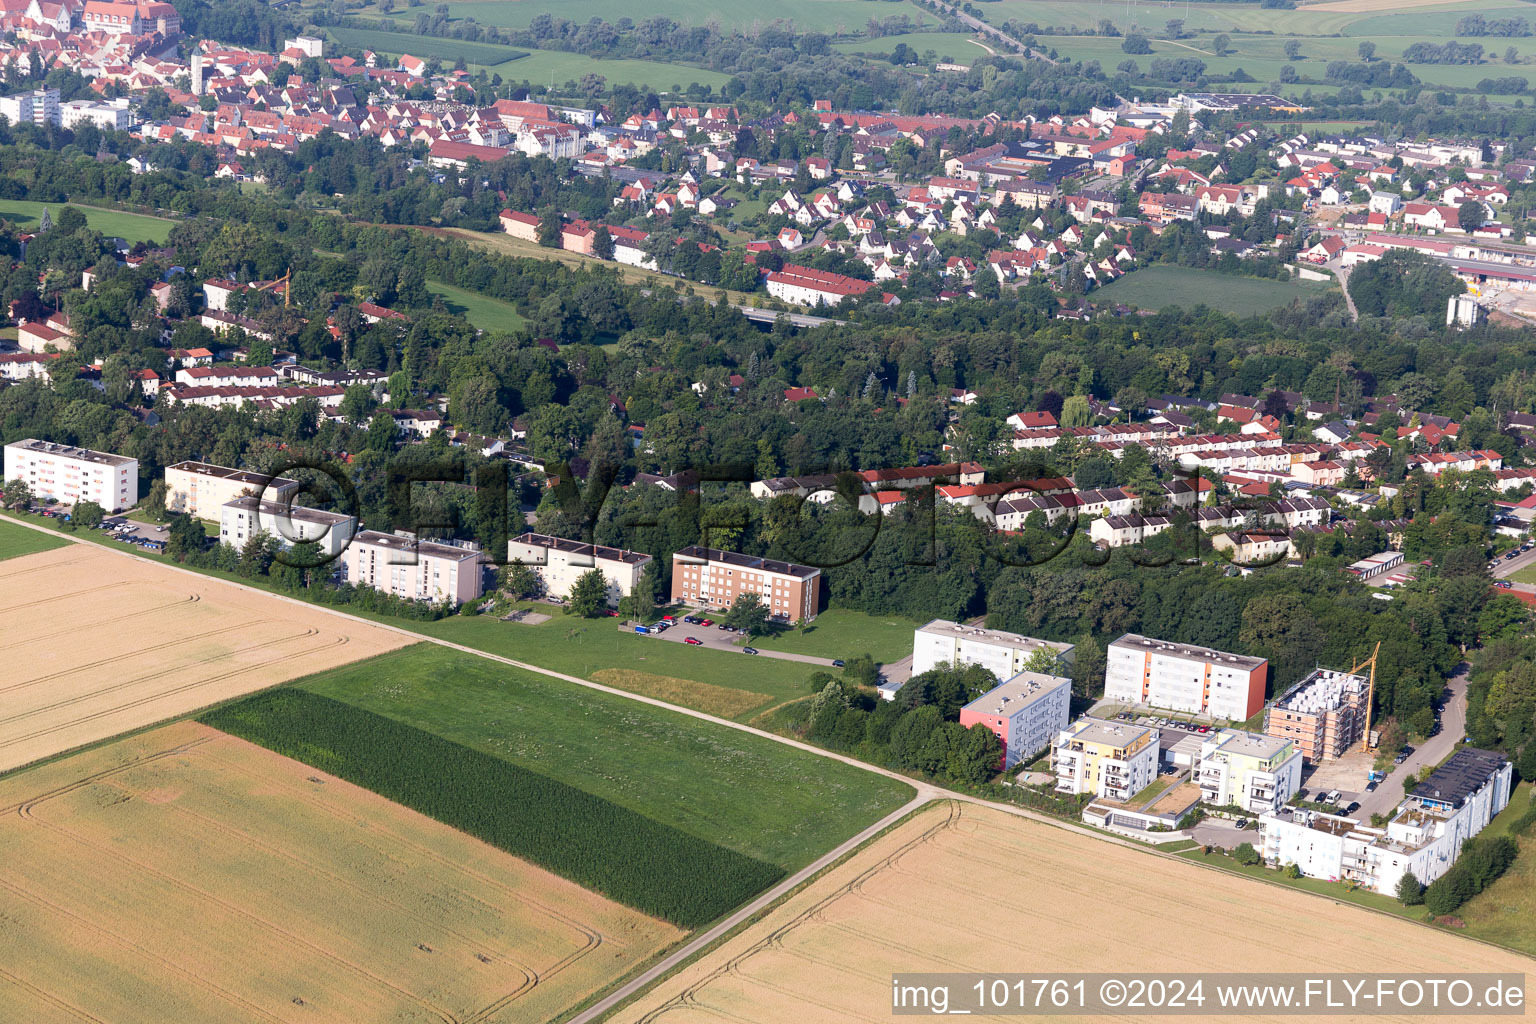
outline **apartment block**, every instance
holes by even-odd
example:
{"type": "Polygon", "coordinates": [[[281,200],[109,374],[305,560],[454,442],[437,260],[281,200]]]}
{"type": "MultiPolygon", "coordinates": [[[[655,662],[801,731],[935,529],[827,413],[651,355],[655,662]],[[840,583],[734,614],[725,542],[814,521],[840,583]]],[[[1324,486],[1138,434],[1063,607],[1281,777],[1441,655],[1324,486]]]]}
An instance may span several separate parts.
{"type": "Polygon", "coordinates": [[[621,599],[633,593],[652,557],[647,554],[542,535],[530,532],[508,541],[508,560],[524,562],[542,579],[548,596],[563,598],[568,597],[578,578],[595,568],[601,570],[607,582],[607,597],[609,606],[616,606],[621,599]]]}
{"type": "Polygon", "coordinates": [[[1280,810],[1300,788],[1303,759],[1293,740],[1231,729],[1221,729],[1203,741],[1194,778],[1201,788],[1203,802],[1219,806],[1238,806],[1248,813],[1257,815],[1280,810]]]}
{"type": "Polygon", "coordinates": [[[953,667],[965,664],[983,665],[1000,680],[1011,679],[1032,665],[1039,666],[1041,662],[1040,651],[1052,661],[1053,667],[1065,669],[1071,666],[1074,645],[1041,640],[1019,634],[981,628],[940,620],[934,620],[915,630],[914,637],[912,675],[917,675],[937,667],[953,667]]]}
{"type": "Polygon", "coordinates": [[[757,593],[773,619],[782,621],[811,620],[819,612],[821,569],[694,545],[674,553],[671,592],[671,601],[709,609],[728,609],[742,593],[757,593]]]}
{"type": "Polygon", "coordinates": [[[1058,734],[1053,747],[1053,760],[1056,777],[1056,791],[1075,795],[1086,794],[1117,801],[1127,801],[1157,777],[1159,735],[1156,729],[1123,722],[1111,722],[1084,716],[1058,734]]]}
{"type": "Polygon", "coordinates": [[[109,512],[117,512],[131,507],[138,502],[138,463],[136,459],[33,439],[26,439],[5,445],[4,480],[20,479],[26,482],[34,496],[39,500],[73,505],[82,501],[93,501],[109,512]]]}
{"type": "Polygon", "coordinates": [[[1308,763],[1336,759],[1362,739],[1368,695],[1366,677],[1323,669],[1319,669],[1308,675],[1271,703],[1266,712],[1264,731],[1268,735],[1293,741],[1308,763]]]}
{"type": "Polygon", "coordinates": [[[369,587],[405,599],[458,604],[478,598],[482,593],[480,551],[447,544],[419,540],[407,535],[364,530],[356,534],[343,559],[344,578],[355,585],[369,587]]]}
{"type": "Polygon", "coordinates": [[[356,530],[357,520],[352,516],[282,502],[262,501],[253,495],[244,495],[222,505],[220,519],[220,542],[241,550],[254,535],[265,533],[275,539],[284,551],[301,542],[315,542],[321,559],[332,559],[344,552],[356,530]]]}
{"type": "Polygon", "coordinates": [[[222,522],[223,508],[240,496],[255,496],[269,502],[283,502],[300,488],[300,481],[193,461],[184,461],[165,468],[166,509],[211,522],[222,522]]]}
{"type": "Polygon", "coordinates": [[[1403,875],[1410,871],[1426,886],[1446,873],[1459,855],[1466,841],[1479,833],[1508,804],[1513,784],[1513,766],[1499,753],[1464,747],[1420,783],[1398,808],[1384,829],[1363,826],[1351,819],[1288,807],[1260,816],[1263,857],[1274,866],[1295,863],[1305,876],[1352,882],[1385,894],[1394,894],[1403,875]]]}
{"type": "Polygon", "coordinates": [[[967,728],[981,726],[997,734],[1003,748],[1000,769],[1011,768],[1023,758],[1045,750],[1057,734],[1066,727],[1070,712],[1071,680],[1065,677],[1032,672],[1022,672],[963,707],[959,716],[959,724],[967,728]]]}
{"type": "Polygon", "coordinates": [[[1258,713],[1263,706],[1268,668],[1267,659],[1226,653],[1195,645],[1164,641],[1128,633],[1112,643],[1106,653],[1105,699],[1242,722],[1258,713]]]}

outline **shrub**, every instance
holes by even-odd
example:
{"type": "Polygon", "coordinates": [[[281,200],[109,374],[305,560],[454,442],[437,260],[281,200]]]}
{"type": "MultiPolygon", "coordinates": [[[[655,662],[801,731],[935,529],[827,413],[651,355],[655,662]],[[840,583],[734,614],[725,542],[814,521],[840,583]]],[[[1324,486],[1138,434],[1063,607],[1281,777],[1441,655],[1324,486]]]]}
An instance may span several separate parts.
{"type": "Polygon", "coordinates": [[[691,928],[716,918],[772,884],[784,873],[776,866],[718,846],[569,785],[390,718],[303,690],[287,689],[263,693],[203,715],[200,721],[352,782],[637,909],[691,928]]]}

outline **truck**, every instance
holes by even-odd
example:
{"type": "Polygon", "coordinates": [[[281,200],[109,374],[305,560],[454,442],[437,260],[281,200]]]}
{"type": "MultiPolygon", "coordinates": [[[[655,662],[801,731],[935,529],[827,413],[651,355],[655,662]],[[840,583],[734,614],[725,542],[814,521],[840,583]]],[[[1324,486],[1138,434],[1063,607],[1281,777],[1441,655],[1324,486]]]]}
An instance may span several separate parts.
{"type": "Polygon", "coordinates": [[[634,632],[638,634],[647,634],[651,633],[651,627],[644,625],[636,625],[634,628],[634,632]]]}

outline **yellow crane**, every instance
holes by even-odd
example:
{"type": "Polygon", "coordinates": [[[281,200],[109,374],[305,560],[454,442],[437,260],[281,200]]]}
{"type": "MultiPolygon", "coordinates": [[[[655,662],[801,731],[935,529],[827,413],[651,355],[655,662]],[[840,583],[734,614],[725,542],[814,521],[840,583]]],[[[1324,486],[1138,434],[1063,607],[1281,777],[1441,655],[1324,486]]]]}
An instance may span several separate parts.
{"type": "Polygon", "coordinates": [[[258,290],[265,291],[274,289],[281,285],[283,286],[284,302],[284,307],[289,309],[291,297],[291,266],[282,277],[259,286],[258,290]]]}
{"type": "Polygon", "coordinates": [[[1378,656],[1381,642],[1377,642],[1371,656],[1357,664],[1349,670],[1349,674],[1353,674],[1368,665],[1370,666],[1368,696],[1365,704],[1365,724],[1363,732],[1361,749],[1363,753],[1369,753],[1372,749],[1371,738],[1371,717],[1374,694],[1374,684],[1378,656]]]}

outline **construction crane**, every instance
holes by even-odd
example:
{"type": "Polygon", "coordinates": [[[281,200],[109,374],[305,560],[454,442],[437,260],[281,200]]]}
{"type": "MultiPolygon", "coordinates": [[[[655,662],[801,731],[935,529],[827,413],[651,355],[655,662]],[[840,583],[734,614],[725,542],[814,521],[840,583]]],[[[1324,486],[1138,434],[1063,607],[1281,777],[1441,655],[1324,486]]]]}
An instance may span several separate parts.
{"type": "Polygon", "coordinates": [[[1374,693],[1374,683],[1376,672],[1377,660],[1381,644],[1378,640],[1371,656],[1357,664],[1348,671],[1352,675],[1369,664],[1370,668],[1368,694],[1365,706],[1365,726],[1363,731],[1361,753],[1370,753],[1372,749],[1371,738],[1371,716],[1374,693]]]}
{"type": "Polygon", "coordinates": [[[282,285],[284,297],[284,307],[289,309],[291,297],[291,266],[282,277],[259,286],[258,291],[268,291],[282,285]]]}

